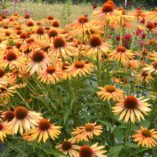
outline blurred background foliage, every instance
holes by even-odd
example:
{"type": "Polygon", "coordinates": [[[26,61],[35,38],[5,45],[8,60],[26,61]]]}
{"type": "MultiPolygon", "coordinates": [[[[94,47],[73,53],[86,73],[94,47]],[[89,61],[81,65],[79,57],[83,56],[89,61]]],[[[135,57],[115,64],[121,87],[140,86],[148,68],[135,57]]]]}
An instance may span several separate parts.
{"type": "MultiPolygon", "coordinates": [[[[157,6],[157,0],[127,0],[128,5],[132,5],[136,6],[140,4],[143,4],[141,5],[145,4],[147,6],[157,6]]],[[[74,3],[83,3],[81,2],[87,3],[85,2],[90,3],[88,2],[93,3],[95,3],[93,4],[97,3],[99,4],[100,2],[100,4],[105,2],[105,0],[70,0],[74,3]]],[[[29,1],[38,2],[47,2],[51,3],[60,2],[65,2],[68,0],[31,0],[29,1]]],[[[121,5],[125,3],[125,0],[114,0],[115,3],[121,5]]]]}

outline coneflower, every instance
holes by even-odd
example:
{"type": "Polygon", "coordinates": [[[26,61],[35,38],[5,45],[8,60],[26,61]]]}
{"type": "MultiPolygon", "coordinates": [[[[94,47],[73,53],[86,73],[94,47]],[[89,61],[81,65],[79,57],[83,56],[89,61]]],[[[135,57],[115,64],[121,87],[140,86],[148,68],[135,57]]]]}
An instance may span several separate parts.
{"type": "Polygon", "coordinates": [[[16,134],[19,132],[21,134],[25,133],[23,132],[27,132],[31,129],[36,127],[34,126],[37,126],[39,119],[41,119],[42,118],[40,113],[35,112],[27,110],[26,108],[22,106],[19,106],[15,109],[14,114],[14,118],[10,121],[8,123],[10,127],[11,128],[13,133],[16,134]]]}

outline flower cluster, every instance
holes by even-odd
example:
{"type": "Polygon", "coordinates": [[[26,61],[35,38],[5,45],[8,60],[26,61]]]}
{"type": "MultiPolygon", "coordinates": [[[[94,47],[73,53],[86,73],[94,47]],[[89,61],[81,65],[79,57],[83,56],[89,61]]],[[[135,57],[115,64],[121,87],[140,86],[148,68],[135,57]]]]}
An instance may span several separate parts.
{"type": "Polygon", "coordinates": [[[132,146],[137,156],[141,156],[150,153],[150,148],[155,148],[157,145],[156,117],[157,109],[156,105],[157,79],[157,18],[157,13],[156,9],[149,11],[143,11],[140,7],[132,11],[128,11],[121,7],[117,8],[112,0],[107,0],[102,7],[96,7],[91,16],[85,15],[80,16],[76,21],[62,28],[59,21],[52,16],[46,18],[39,21],[34,21],[28,13],[23,17],[16,13],[9,15],[2,14],[0,17],[0,101],[1,105],[0,118],[0,141],[5,143],[9,146],[8,141],[13,142],[17,138],[26,143],[26,148],[31,142],[39,143],[39,149],[44,147],[47,144],[60,152],[58,156],[62,157],[66,155],[70,157],[104,157],[109,156],[114,152],[114,148],[118,145],[122,148],[121,152],[127,148],[132,151],[132,146]],[[134,145],[129,147],[127,143],[134,145]],[[144,150],[140,147],[147,147],[144,150]]]}

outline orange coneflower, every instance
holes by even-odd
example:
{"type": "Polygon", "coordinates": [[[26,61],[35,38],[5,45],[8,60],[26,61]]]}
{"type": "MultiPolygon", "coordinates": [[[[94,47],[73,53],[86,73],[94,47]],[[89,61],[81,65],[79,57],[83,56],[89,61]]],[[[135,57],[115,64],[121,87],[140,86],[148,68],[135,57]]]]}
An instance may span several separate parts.
{"type": "Polygon", "coordinates": [[[157,61],[155,61],[151,63],[149,66],[147,63],[143,69],[143,71],[145,71],[149,73],[157,74],[157,61]]]}
{"type": "Polygon", "coordinates": [[[20,48],[20,50],[23,54],[23,55],[27,57],[31,55],[33,51],[37,46],[37,43],[35,39],[33,38],[28,38],[26,41],[26,43],[21,44],[19,50],[20,48]]]}
{"type": "Polygon", "coordinates": [[[66,27],[73,29],[72,30],[72,35],[74,35],[78,37],[79,37],[82,42],[86,41],[86,39],[88,39],[91,34],[95,32],[101,32],[100,28],[103,28],[102,22],[99,21],[95,19],[93,20],[89,20],[87,15],[83,15],[85,16],[80,16],[77,21],[77,22],[71,24],[66,27]],[[80,34],[82,36],[77,36],[80,34]]]}
{"type": "Polygon", "coordinates": [[[114,86],[110,85],[102,87],[99,87],[100,91],[98,92],[97,93],[101,100],[102,99],[103,101],[114,100],[112,101],[117,101],[121,100],[124,96],[124,92],[123,91],[119,89],[114,86]]]}
{"type": "Polygon", "coordinates": [[[72,43],[70,43],[66,42],[66,41],[63,37],[59,36],[56,36],[53,40],[53,44],[51,48],[51,54],[52,58],[59,58],[57,57],[64,59],[71,57],[69,56],[73,56],[77,55],[77,49],[74,47],[73,47],[72,43]]]}
{"type": "Polygon", "coordinates": [[[52,28],[58,31],[59,32],[63,31],[62,27],[61,29],[60,26],[60,22],[57,20],[53,20],[51,24],[52,28]]]}
{"type": "Polygon", "coordinates": [[[133,56],[133,55],[129,49],[128,51],[125,47],[121,46],[119,46],[116,48],[117,49],[110,53],[112,54],[108,55],[110,56],[110,58],[120,62],[124,65],[128,65],[131,58],[132,60],[133,56]]]}
{"type": "Polygon", "coordinates": [[[153,78],[150,73],[146,72],[148,71],[144,71],[136,75],[136,78],[137,82],[142,83],[140,82],[145,83],[149,83],[151,79],[152,81],[153,78]]]}
{"type": "Polygon", "coordinates": [[[57,82],[61,80],[62,80],[63,76],[63,71],[57,67],[51,66],[52,65],[49,66],[43,71],[39,73],[39,79],[41,82],[48,83],[48,84],[51,83],[55,84],[57,82]]]}
{"type": "Polygon", "coordinates": [[[1,63],[2,67],[7,68],[5,67],[9,67],[10,69],[19,68],[21,65],[22,67],[22,65],[25,61],[25,59],[24,58],[20,56],[20,54],[16,52],[12,49],[9,49],[6,53],[5,55],[4,53],[4,55],[1,62],[3,63],[1,63]]]}
{"type": "Polygon", "coordinates": [[[103,132],[102,130],[102,126],[100,125],[96,125],[96,123],[88,123],[83,126],[78,127],[72,131],[72,135],[74,136],[74,141],[78,142],[83,141],[89,141],[89,139],[92,139],[94,135],[97,136],[98,136],[103,132]]]}
{"type": "Polygon", "coordinates": [[[86,75],[91,73],[94,69],[94,65],[91,63],[83,61],[77,61],[75,62],[71,65],[68,66],[67,70],[64,71],[68,72],[68,76],[71,77],[82,76],[86,76],[86,75]]]}
{"type": "Polygon", "coordinates": [[[93,58],[101,58],[102,55],[106,54],[109,49],[109,45],[103,42],[103,40],[99,37],[95,35],[93,35],[90,39],[90,43],[88,44],[90,44],[86,50],[85,48],[85,55],[86,55],[93,58]]]}
{"type": "Polygon", "coordinates": [[[76,20],[78,21],[69,25],[68,26],[68,27],[78,31],[78,29],[89,29],[87,28],[91,27],[89,21],[88,16],[84,15],[85,16],[81,16],[76,20]]]}
{"type": "MultiPolygon", "coordinates": [[[[72,139],[68,140],[65,140],[60,144],[57,146],[55,147],[58,149],[66,155],[69,155],[71,157],[77,157],[78,155],[78,151],[80,147],[81,146],[76,145],[72,140],[72,139]]],[[[62,157],[64,156],[59,156],[62,157]]]]}
{"type": "Polygon", "coordinates": [[[53,21],[54,17],[50,15],[46,18],[51,21],[52,19],[53,21]]]}
{"type": "Polygon", "coordinates": [[[22,88],[26,86],[26,84],[16,84],[14,85],[9,83],[13,83],[12,82],[8,82],[5,84],[1,84],[0,87],[0,100],[3,102],[8,101],[10,98],[12,96],[16,93],[18,88],[22,88]]]}
{"type": "Polygon", "coordinates": [[[106,157],[108,156],[104,155],[107,151],[106,150],[102,150],[106,147],[104,146],[98,146],[98,143],[94,144],[92,146],[86,145],[81,146],[79,150],[79,155],[76,157],[106,157]]]}
{"type": "Polygon", "coordinates": [[[34,25],[34,21],[30,20],[26,22],[26,26],[29,27],[33,27],[34,25]]]}
{"type": "Polygon", "coordinates": [[[0,68],[0,84],[7,84],[10,78],[8,76],[4,69],[0,68]]]}
{"type": "Polygon", "coordinates": [[[111,14],[111,17],[113,12],[114,12],[115,5],[113,1],[108,1],[106,2],[105,2],[101,8],[93,13],[94,17],[95,15],[99,15],[101,18],[101,16],[107,18],[105,17],[109,15],[110,16],[111,14]]]}
{"type": "MultiPolygon", "coordinates": [[[[28,38],[28,33],[24,32],[19,33],[21,32],[16,32],[18,33],[21,40],[24,41],[28,38]]],[[[20,29],[20,31],[21,31],[21,30],[20,29]]]]}
{"type": "Polygon", "coordinates": [[[105,3],[102,7],[102,8],[101,12],[104,13],[109,13],[113,12],[114,8],[114,4],[107,2],[109,3],[105,3]]]}
{"type": "Polygon", "coordinates": [[[35,112],[27,110],[26,108],[22,106],[19,106],[15,109],[14,114],[14,118],[9,122],[8,123],[14,134],[17,134],[19,132],[20,134],[24,134],[23,133],[28,131],[36,126],[39,120],[40,119],[42,118],[40,113],[35,112]]]}
{"type": "Polygon", "coordinates": [[[6,136],[12,133],[10,129],[9,128],[9,127],[6,123],[0,122],[0,141],[4,142],[4,138],[6,138],[6,136]]]}
{"type": "Polygon", "coordinates": [[[36,30],[36,34],[41,37],[41,36],[45,34],[45,29],[42,27],[38,27],[36,30]]]}
{"type": "Polygon", "coordinates": [[[29,70],[31,74],[35,72],[37,72],[43,69],[47,69],[46,68],[50,63],[49,59],[45,53],[43,53],[45,52],[39,49],[36,49],[32,54],[30,64],[29,62],[27,66],[28,72],[29,70]]]}
{"type": "Polygon", "coordinates": [[[22,136],[24,140],[28,141],[29,142],[33,142],[35,140],[33,138],[30,134],[26,133],[28,134],[23,134],[23,136],[22,136]]]}
{"type": "Polygon", "coordinates": [[[137,69],[142,66],[142,62],[138,60],[134,59],[131,59],[129,62],[129,68],[136,69],[137,69]]]}
{"type": "Polygon", "coordinates": [[[151,111],[150,107],[151,105],[146,102],[149,99],[137,98],[133,96],[127,96],[126,98],[118,103],[112,108],[114,113],[117,115],[120,115],[119,120],[125,119],[123,120],[126,122],[130,121],[129,120],[134,123],[137,118],[138,121],[142,121],[140,120],[144,119],[144,115],[149,115],[147,114],[151,111]]]}
{"type": "Polygon", "coordinates": [[[70,65],[69,63],[65,62],[66,63],[61,63],[61,65],[59,66],[62,70],[63,71],[63,75],[62,79],[65,80],[66,80],[66,79],[71,77],[67,71],[66,71],[70,65]]]}
{"type": "Polygon", "coordinates": [[[10,75],[13,79],[13,81],[19,78],[28,78],[30,76],[30,72],[28,71],[26,65],[25,67],[25,63],[21,68],[15,69],[14,69],[10,75]]]}
{"type": "Polygon", "coordinates": [[[153,22],[147,22],[146,27],[148,30],[152,30],[155,26],[153,22]]]}
{"type": "Polygon", "coordinates": [[[151,148],[157,146],[157,131],[154,129],[152,129],[150,130],[144,127],[140,127],[142,128],[136,131],[137,133],[134,135],[133,136],[134,141],[138,143],[138,145],[142,145],[140,146],[151,148]]]}
{"type": "Polygon", "coordinates": [[[15,116],[14,111],[10,110],[6,111],[3,113],[3,119],[5,123],[5,121],[8,122],[12,121],[15,116]]]}
{"type": "Polygon", "coordinates": [[[31,137],[33,142],[37,137],[38,139],[38,144],[42,139],[44,143],[46,142],[49,137],[54,140],[60,135],[61,131],[60,132],[61,126],[55,126],[53,123],[52,125],[48,119],[40,119],[38,125],[38,127],[37,128],[32,130],[25,135],[29,134],[27,135],[30,136],[29,140],[31,137]]]}
{"type": "Polygon", "coordinates": [[[58,35],[58,31],[54,29],[52,29],[48,31],[48,34],[49,38],[53,38],[57,36],[58,35]]]}
{"type": "Polygon", "coordinates": [[[133,15],[139,19],[142,18],[144,18],[146,15],[140,7],[138,7],[138,9],[137,7],[133,13],[133,15]]]}

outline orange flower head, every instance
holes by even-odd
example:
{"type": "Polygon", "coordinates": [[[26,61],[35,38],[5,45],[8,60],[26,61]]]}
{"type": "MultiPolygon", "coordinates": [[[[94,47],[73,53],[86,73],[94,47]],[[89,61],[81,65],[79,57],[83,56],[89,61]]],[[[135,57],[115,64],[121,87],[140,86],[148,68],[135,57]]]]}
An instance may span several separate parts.
{"type": "Polygon", "coordinates": [[[110,93],[112,93],[116,91],[116,88],[114,86],[110,85],[106,87],[106,91],[110,93]]]}
{"type": "Polygon", "coordinates": [[[12,34],[8,31],[6,31],[5,34],[5,36],[10,36],[12,34]]]}
{"type": "MultiPolygon", "coordinates": [[[[26,39],[28,37],[27,34],[28,33],[21,33],[20,36],[21,39],[26,39]]],[[[20,32],[21,32],[21,31],[20,30],[20,32]]]]}
{"type": "Polygon", "coordinates": [[[81,16],[78,18],[78,22],[81,24],[84,24],[88,22],[88,17],[86,16],[81,16]]]}
{"type": "Polygon", "coordinates": [[[3,121],[8,121],[8,122],[12,120],[15,116],[14,112],[12,111],[6,111],[3,118],[5,120],[3,121]]]}
{"type": "Polygon", "coordinates": [[[46,70],[47,73],[49,74],[53,74],[55,71],[56,70],[55,67],[51,66],[48,66],[46,70]]]}
{"type": "Polygon", "coordinates": [[[34,52],[32,56],[32,60],[37,63],[39,63],[43,61],[45,57],[44,52],[40,50],[38,50],[34,52]]]}
{"type": "Polygon", "coordinates": [[[6,50],[12,50],[14,48],[10,45],[9,44],[6,48],[6,50]]]}
{"type": "Polygon", "coordinates": [[[23,32],[21,30],[17,30],[16,33],[18,35],[19,35],[23,32]]]}
{"type": "Polygon", "coordinates": [[[120,53],[126,52],[126,48],[122,46],[118,46],[116,49],[117,52],[122,52],[120,53]]]}
{"type": "Polygon", "coordinates": [[[148,76],[148,74],[145,70],[144,72],[141,73],[143,74],[141,74],[144,78],[148,76]]]}
{"type": "Polygon", "coordinates": [[[136,134],[133,135],[133,140],[139,144],[137,145],[141,145],[140,146],[149,148],[156,147],[157,143],[157,131],[154,129],[150,129],[142,127],[138,130],[136,130],[136,134]]]}
{"type": "Polygon", "coordinates": [[[154,61],[152,64],[155,70],[156,68],[157,70],[157,61],[154,61]]]}
{"type": "Polygon", "coordinates": [[[46,28],[45,26],[45,30],[50,30],[50,27],[47,26],[46,28]]]}
{"type": "Polygon", "coordinates": [[[21,30],[21,26],[19,25],[18,25],[14,28],[17,30],[21,30]]]}
{"type": "Polygon", "coordinates": [[[4,29],[8,29],[9,27],[6,25],[3,26],[4,29]]]}
{"type": "Polygon", "coordinates": [[[85,129],[88,133],[88,130],[90,132],[94,130],[94,126],[91,124],[89,123],[85,125],[85,129]]]}
{"type": "Polygon", "coordinates": [[[2,69],[0,69],[0,78],[1,78],[5,75],[5,71],[2,69]]]}
{"type": "Polygon", "coordinates": [[[34,25],[33,21],[27,21],[26,25],[29,27],[35,26],[34,25]]]}
{"type": "Polygon", "coordinates": [[[53,20],[55,18],[52,16],[48,16],[47,19],[49,20],[53,20]]]}
{"type": "Polygon", "coordinates": [[[32,38],[28,38],[26,42],[29,44],[33,43],[35,40],[32,38]]]}
{"type": "Polygon", "coordinates": [[[128,96],[124,101],[124,106],[128,109],[132,109],[136,108],[138,104],[137,99],[133,96],[128,96]]]}
{"type": "Polygon", "coordinates": [[[101,38],[97,36],[92,36],[92,38],[90,40],[90,46],[95,48],[96,47],[101,46],[102,42],[101,38]]]}
{"type": "Polygon", "coordinates": [[[16,54],[13,50],[8,50],[10,51],[6,54],[5,59],[10,62],[17,59],[17,55],[16,54]]]}
{"type": "Polygon", "coordinates": [[[84,62],[78,61],[74,63],[76,64],[74,66],[76,67],[74,68],[81,69],[84,67],[84,62]]]}
{"type": "Polygon", "coordinates": [[[16,108],[15,111],[15,117],[19,120],[25,119],[26,115],[27,117],[28,111],[25,107],[21,106],[20,106],[16,108]]]}
{"type": "Polygon", "coordinates": [[[11,22],[15,20],[13,18],[9,18],[10,23],[11,22]]]}
{"type": "Polygon", "coordinates": [[[58,36],[54,38],[54,46],[56,49],[61,48],[65,46],[65,41],[62,37],[58,36]]]}
{"type": "Polygon", "coordinates": [[[111,0],[109,0],[105,3],[110,4],[114,7],[113,8],[115,7],[115,3],[111,0]]]}
{"type": "Polygon", "coordinates": [[[123,7],[119,7],[118,9],[117,7],[117,10],[122,11],[125,9],[123,7]]]}
{"type": "Polygon", "coordinates": [[[141,131],[143,132],[141,132],[144,137],[151,137],[151,132],[147,129],[143,130],[141,131]]]}
{"type": "Polygon", "coordinates": [[[61,146],[64,151],[67,151],[71,149],[72,147],[72,143],[71,142],[66,140],[67,141],[63,141],[63,144],[62,142],[61,146]]]}
{"type": "Polygon", "coordinates": [[[91,148],[87,145],[85,145],[81,147],[79,153],[80,157],[92,157],[93,156],[93,152],[91,148]]]}
{"type": "Polygon", "coordinates": [[[20,48],[22,44],[18,42],[15,44],[15,45],[18,50],[20,48]]]}
{"type": "Polygon", "coordinates": [[[44,28],[40,27],[38,29],[37,27],[36,33],[39,35],[43,35],[45,32],[44,28]]]}
{"type": "Polygon", "coordinates": [[[113,12],[113,8],[114,9],[112,4],[108,3],[105,3],[102,8],[102,12],[104,13],[108,13],[113,12]]]}
{"type": "Polygon", "coordinates": [[[68,63],[64,63],[62,66],[62,70],[64,71],[64,70],[68,69],[69,64],[68,63]]]}
{"type": "Polygon", "coordinates": [[[4,130],[3,129],[3,126],[0,122],[0,131],[4,130]]]}
{"type": "Polygon", "coordinates": [[[52,22],[52,26],[57,28],[57,27],[61,26],[60,25],[59,21],[55,20],[52,22]]]}
{"type": "Polygon", "coordinates": [[[47,120],[49,119],[41,119],[39,122],[39,129],[43,131],[45,131],[49,129],[51,125],[49,121],[47,120]]]}
{"type": "Polygon", "coordinates": [[[155,26],[153,22],[147,22],[146,27],[147,28],[150,30],[154,28],[155,26]]]}
{"type": "Polygon", "coordinates": [[[55,30],[51,30],[48,32],[48,36],[51,38],[52,37],[56,37],[58,34],[59,33],[55,30]]]}
{"type": "Polygon", "coordinates": [[[6,19],[8,17],[4,14],[2,14],[1,17],[2,19],[6,19]]]}
{"type": "Polygon", "coordinates": [[[31,18],[30,17],[30,14],[25,14],[24,18],[27,19],[31,18]]]}

